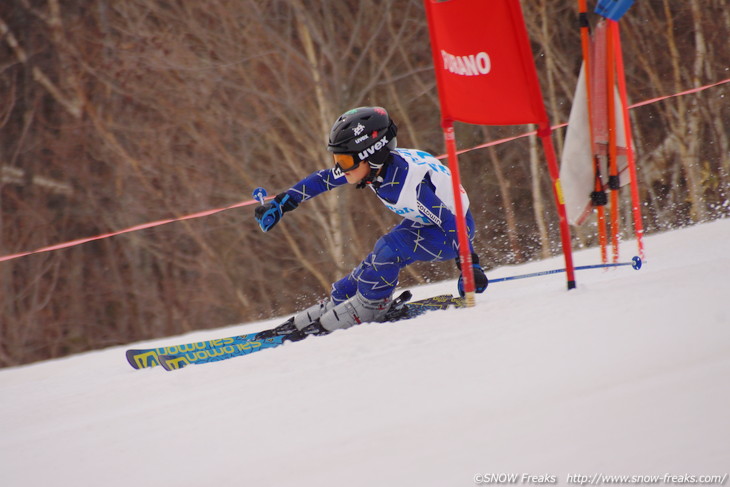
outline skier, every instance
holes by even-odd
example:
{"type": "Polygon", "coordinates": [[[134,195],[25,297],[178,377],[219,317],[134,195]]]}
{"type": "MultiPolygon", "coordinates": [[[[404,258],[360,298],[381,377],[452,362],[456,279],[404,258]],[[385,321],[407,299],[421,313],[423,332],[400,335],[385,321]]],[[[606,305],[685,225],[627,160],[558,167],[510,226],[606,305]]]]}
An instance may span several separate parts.
{"type": "MultiPolygon", "coordinates": [[[[282,325],[261,336],[288,335],[288,339],[296,341],[310,334],[321,335],[364,322],[383,321],[393,301],[392,297],[402,268],[416,261],[441,261],[455,259],[457,267],[461,270],[452,187],[449,170],[430,154],[417,150],[396,148],[396,126],[382,107],[361,107],[346,112],[336,120],[329,135],[328,150],[333,154],[334,167],[317,171],[255,210],[255,218],[264,232],[271,230],[287,212],[294,210],[301,203],[324,192],[346,184],[355,184],[359,188],[370,187],[386,206],[405,219],[376,242],[373,250],[350,274],[334,283],[329,298],[295,315],[282,325]]],[[[461,194],[469,236],[476,290],[479,294],[485,290],[489,282],[473,250],[474,220],[468,208],[469,200],[462,187],[461,194]]],[[[463,275],[458,280],[459,293],[463,296],[463,275]]]]}

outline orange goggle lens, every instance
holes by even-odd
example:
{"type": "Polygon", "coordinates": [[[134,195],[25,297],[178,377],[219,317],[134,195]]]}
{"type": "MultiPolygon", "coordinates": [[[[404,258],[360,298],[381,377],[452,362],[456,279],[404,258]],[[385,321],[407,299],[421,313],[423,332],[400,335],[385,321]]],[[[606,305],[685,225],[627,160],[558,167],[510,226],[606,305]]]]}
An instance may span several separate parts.
{"type": "Polygon", "coordinates": [[[356,168],[360,163],[360,161],[355,161],[354,157],[350,154],[339,154],[335,153],[333,156],[335,163],[336,167],[343,172],[348,172],[356,168]]]}

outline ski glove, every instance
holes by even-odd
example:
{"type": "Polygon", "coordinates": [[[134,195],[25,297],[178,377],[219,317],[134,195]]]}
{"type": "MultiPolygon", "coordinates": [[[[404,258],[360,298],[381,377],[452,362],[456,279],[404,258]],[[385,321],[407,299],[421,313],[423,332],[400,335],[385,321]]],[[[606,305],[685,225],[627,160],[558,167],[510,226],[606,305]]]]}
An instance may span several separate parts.
{"type": "Polygon", "coordinates": [[[277,224],[285,212],[297,209],[298,203],[292,199],[288,193],[284,192],[277,195],[274,199],[267,203],[257,207],[255,210],[255,218],[263,232],[267,232],[277,224]]]}
{"type": "MultiPolygon", "coordinates": [[[[472,264],[475,286],[475,293],[483,293],[486,289],[488,285],[488,280],[484,272],[479,263],[479,259],[477,253],[472,253],[472,264]]],[[[463,273],[458,280],[458,290],[461,297],[465,296],[463,273]]],[[[460,260],[457,256],[456,261],[457,268],[461,271],[461,265],[460,260]]]]}

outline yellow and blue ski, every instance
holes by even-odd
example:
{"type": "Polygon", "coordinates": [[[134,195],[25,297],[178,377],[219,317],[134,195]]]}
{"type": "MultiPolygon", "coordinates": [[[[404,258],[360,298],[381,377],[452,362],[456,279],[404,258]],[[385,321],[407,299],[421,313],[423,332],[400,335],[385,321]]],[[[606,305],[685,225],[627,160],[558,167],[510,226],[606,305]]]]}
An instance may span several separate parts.
{"type": "MultiPolygon", "coordinates": [[[[166,370],[176,370],[191,364],[198,364],[214,362],[249,354],[262,350],[277,347],[290,340],[291,335],[284,335],[262,338],[265,333],[256,332],[250,334],[173,346],[150,349],[131,349],[126,352],[127,359],[131,366],[136,369],[152,367],[160,365],[166,370]]],[[[459,308],[464,306],[463,298],[453,296],[449,294],[408,302],[411,296],[411,292],[405,291],[396,301],[386,317],[386,322],[395,322],[413,318],[429,311],[454,307],[459,308]]]]}

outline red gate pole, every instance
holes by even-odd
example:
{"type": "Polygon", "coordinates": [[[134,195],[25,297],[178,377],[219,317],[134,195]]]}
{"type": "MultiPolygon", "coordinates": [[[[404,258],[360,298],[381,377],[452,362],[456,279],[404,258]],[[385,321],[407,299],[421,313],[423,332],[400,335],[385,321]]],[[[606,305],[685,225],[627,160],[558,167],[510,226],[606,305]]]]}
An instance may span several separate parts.
{"type": "Polygon", "coordinates": [[[475,306],[475,286],[469,240],[467,230],[465,214],[463,207],[460,174],[458,163],[458,157],[456,149],[455,134],[452,120],[443,120],[442,124],[448,157],[448,164],[451,174],[452,186],[456,216],[457,230],[457,234],[459,245],[459,255],[464,286],[465,296],[465,303],[467,307],[475,306]]]}
{"type": "Polygon", "coordinates": [[[541,122],[537,132],[541,139],[548,164],[549,171],[553,184],[555,200],[559,217],[562,246],[566,264],[567,286],[568,290],[574,289],[576,284],[572,252],[571,236],[565,207],[563,194],[559,176],[559,171],[557,159],[551,137],[552,130],[550,126],[549,122],[541,122]]]}
{"type": "Polygon", "coordinates": [[[638,248],[638,255],[643,261],[645,257],[644,253],[643,236],[644,231],[643,227],[640,198],[631,129],[631,125],[628,108],[628,101],[619,27],[618,22],[610,21],[609,26],[613,32],[613,39],[615,43],[614,51],[616,60],[617,78],[622,109],[627,155],[631,189],[633,219],[638,248]]]}
{"type": "MultiPolygon", "coordinates": [[[[579,21],[580,27],[582,51],[584,62],[584,74],[586,89],[590,143],[591,152],[594,169],[594,177],[595,181],[594,192],[604,192],[599,174],[600,170],[600,163],[594,139],[593,125],[592,90],[591,81],[593,74],[592,70],[593,64],[593,59],[591,58],[590,31],[587,13],[587,0],[578,0],[579,21]]],[[[605,212],[605,205],[594,200],[594,206],[596,210],[601,262],[605,264],[608,260],[607,255],[607,234],[605,212]]]]}
{"type": "Polygon", "coordinates": [[[617,129],[615,102],[615,56],[613,38],[613,30],[610,25],[615,21],[607,20],[609,27],[606,32],[607,38],[606,46],[607,48],[607,98],[608,120],[609,144],[609,184],[611,208],[611,225],[612,259],[613,263],[618,262],[619,256],[619,193],[620,185],[618,168],[617,129]]]}

